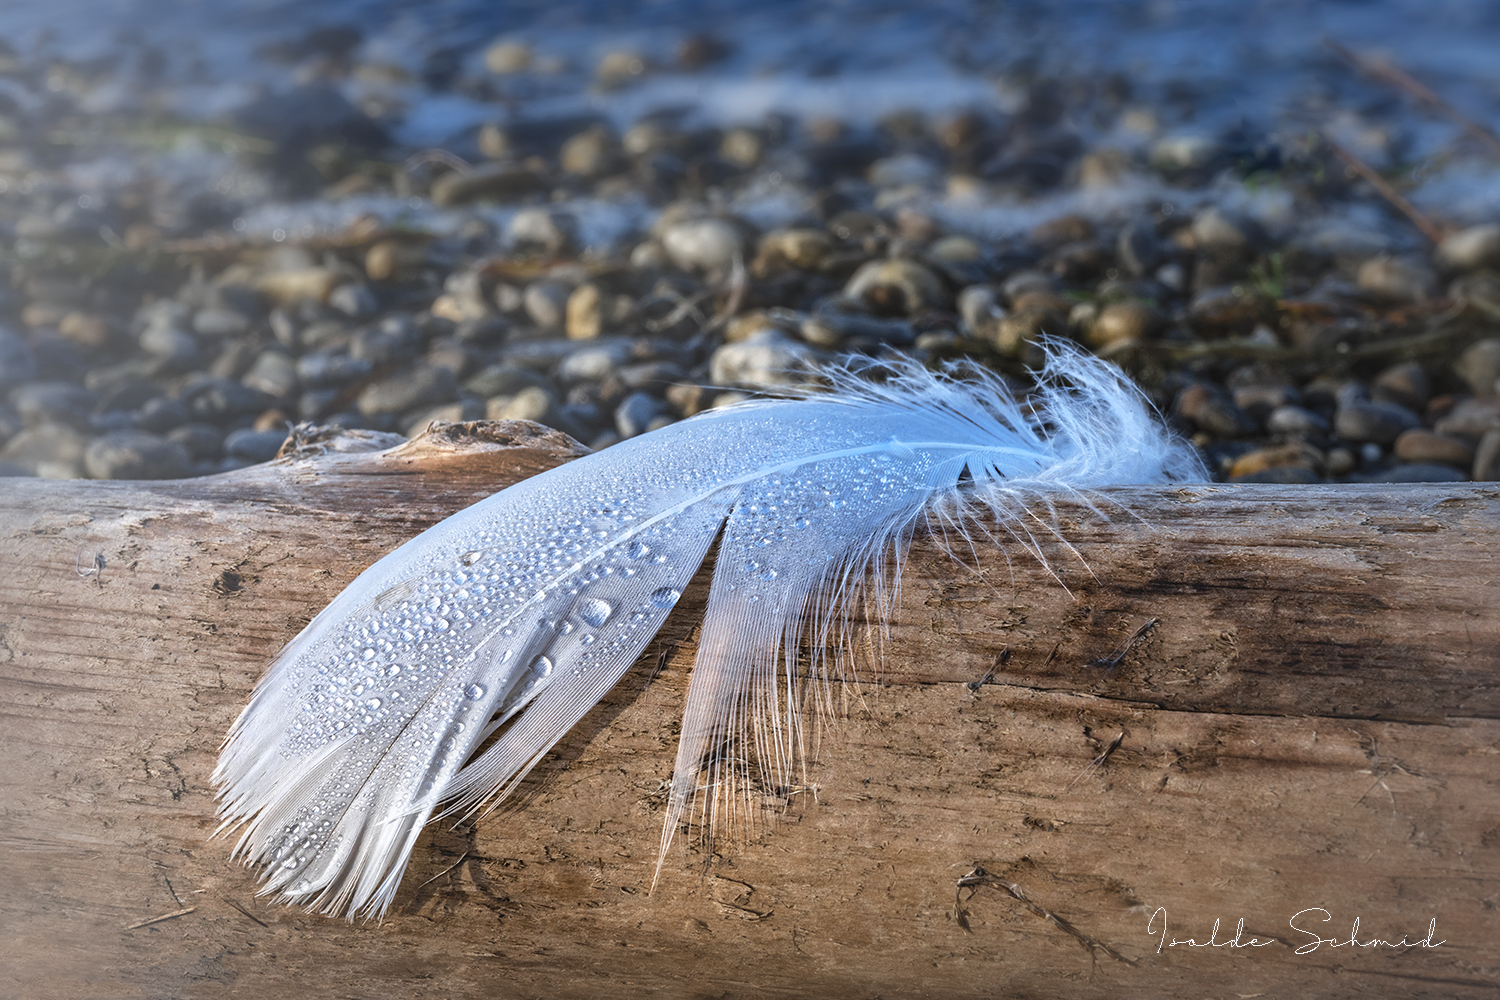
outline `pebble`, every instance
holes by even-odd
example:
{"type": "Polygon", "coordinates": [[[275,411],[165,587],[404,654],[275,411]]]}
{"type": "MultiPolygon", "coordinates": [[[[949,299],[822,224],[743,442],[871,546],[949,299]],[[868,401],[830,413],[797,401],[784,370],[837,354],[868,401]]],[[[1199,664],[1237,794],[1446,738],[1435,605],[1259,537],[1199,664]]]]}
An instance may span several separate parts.
{"type": "Polygon", "coordinates": [[[36,377],[37,365],[31,347],[23,337],[10,327],[0,324],[0,391],[24,384],[36,377]]]}
{"type": "Polygon", "coordinates": [[[576,238],[576,222],[571,215],[561,210],[544,208],[527,208],[515,213],[507,227],[507,235],[514,248],[523,251],[538,251],[551,255],[561,254],[573,244],[576,238]]]}
{"type": "Polygon", "coordinates": [[[1415,412],[1420,412],[1426,407],[1429,397],[1429,382],[1425,371],[1419,363],[1413,361],[1396,364],[1379,373],[1371,382],[1371,397],[1377,401],[1397,404],[1415,412]]]}
{"type": "Polygon", "coordinates": [[[1447,415],[1435,422],[1433,429],[1440,434],[1479,438],[1491,429],[1500,428],[1500,395],[1479,396],[1460,400],[1447,415]]]}
{"type": "Polygon", "coordinates": [[[857,269],[844,287],[843,294],[850,299],[863,299],[882,314],[914,316],[928,310],[945,307],[951,301],[942,282],[930,269],[915,261],[899,258],[890,260],[868,262],[857,269]]]}
{"type": "Polygon", "coordinates": [[[365,358],[359,358],[340,353],[313,353],[304,355],[297,360],[295,367],[295,375],[300,382],[311,387],[324,387],[339,386],[362,379],[374,369],[371,361],[365,358]]]}
{"type": "Polygon", "coordinates": [[[495,364],[486,367],[462,383],[464,391],[481,398],[514,394],[525,388],[536,386],[552,392],[551,381],[541,374],[505,364],[495,364]]]}
{"type": "Polygon", "coordinates": [[[1297,404],[1280,406],[1270,412],[1265,421],[1266,428],[1270,433],[1287,434],[1317,434],[1326,432],[1329,428],[1329,421],[1321,415],[1297,404]]]}
{"type": "Polygon", "coordinates": [[[1106,305],[1089,328],[1087,340],[1091,347],[1102,348],[1120,343],[1144,340],[1156,332],[1161,322],[1161,318],[1155,309],[1146,303],[1137,301],[1124,301],[1106,305]]]}
{"type": "Polygon", "coordinates": [[[1489,430],[1480,438],[1471,472],[1473,480],[1477,482],[1491,482],[1500,481],[1500,426],[1489,430]]]}
{"type": "Polygon", "coordinates": [[[11,437],[0,452],[0,458],[20,465],[32,474],[45,478],[80,478],[83,474],[82,466],[87,440],[79,431],[66,424],[44,423],[23,429],[11,437]]]}
{"type": "Polygon", "coordinates": [[[1191,224],[1191,232],[1196,248],[1200,251],[1223,256],[1241,256],[1252,250],[1252,240],[1247,222],[1215,206],[1211,206],[1196,214],[1191,224]]]}
{"type": "Polygon", "coordinates": [[[598,286],[590,282],[586,282],[574,288],[566,300],[564,325],[567,337],[574,340],[585,340],[597,338],[602,333],[603,321],[602,294],[598,286]]]}
{"type": "Polygon", "coordinates": [[[1165,254],[1165,249],[1150,220],[1136,220],[1127,224],[1121,231],[1116,241],[1116,256],[1127,272],[1138,277],[1142,277],[1152,273],[1162,264],[1165,254]]]}
{"type": "Polygon", "coordinates": [[[524,72],[532,67],[532,53],[530,48],[521,41],[501,41],[494,43],[484,51],[484,65],[489,72],[499,75],[510,75],[524,72]]]}
{"type": "Polygon", "coordinates": [[[1448,465],[1420,463],[1398,465],[1388,470],[1372,474],[1365,480],[1370,482],[1401,483],[1452,482],[1463,482],[1469,479],[1468,473],[1454,468],[1448,465]]]}
{"type": "Polygon", "coordinates": [[[565,383],[588,381],[599,381],[630,358],[633,350],[630,341],[620,338],[600,338],[575,346],[557,365],[557,377],[565,383]]]}
{"type": "Polygon", "coordinates": [[[546,191],[548,186],[547,179],[530,169],[501,164],[483,166],[468,172],[455,171],[440,176],[432,184],[428,195],[435,206],[445,208],[481,201],[512,202],[546,191]]]}
{"type": "Polygon", "coordinates": [[[179,398],[193,417],[211,423],[224,423],[243,417],[255,415],[270,407],[275,400],[265,393],[227,378],[209,376],[193,379],[181,391],[179,398]]]}
{"type": "Polygon", "coordinates": [[[81,386],[63,382],[42,382],[21,386],[10,393],[10,402],[27,425],[32,426],[50,422],[66,424],[87,432],[90,426],[90,417],[96,402],[95,394],[81,386]]]}
{"type": "Polygon", "coordinates": [[[98,437],[88,445],[83,462],[89,476],[95,479],[153,480],[179,478],[188,474],[191,462],[186,448],[180,443],[143,431],[119,431],[98,437]]]}
{"type": "Polygon", "coordinates": [[[378,313],[380,304],[375,292],[364,282],[350,282],[337,287],[328,295],[328,304],[337,311],[354,319],[366,319],[378,313]]]}
{"type": "Polygon", "coordinates": [[[788,268],[800,270],[816,270],[834,250],[834,241],[828,233],[820,229],[804,228],[770,230],[759,239],[756,255],[751,267],[752,273],[761,276],[788,268]]]}
{"type": "Polygon", "coordinates": [[[1196,294],[1189,305],[1187,316],[1189,323],[1196,329],[1212,335],[1222,335],[1238,333],[1248,333],[1260,319],[1260,306],[1254,296],[1237,286],[1220,286],[1204,289],[1196,294]]]}
{"type": "Polygon", "coordinates": [[[1436,276],[1425,264],[1383,255],[1366,260],[1359,268],[1356,281],[1361,289],[1381,299],[1395,303],[1424,303],[1436,289],[1436,276]]]}
{"type": "Polygon", "coordinates": [[[1479,396],[1500,393],[1500,338],[1487,338],[1475,342],[1463,351],[1453,366],[1454,372],[1479,396]]]}
{"type": "Polygon", "coordinates": [[[243,384],[277,398],[289,396],[298,389],[299,383],[296,362],[287,354],[278,350],[265,350],[259,354],[249,370],[241,379],[243,384]]]}
{"type": "Polygon", "coordinates": [[[255,284],[257,290],[281,306],[292,305],[304,300],[325,302],[332,292],[346,277],[342,272],[326,267],[314,266],[268,272],[258,278],[255,284]]]}
{"type": "Polygon", "coordinates": [[[176,366],[185,367],[190,366],[198,360],[201,354],[199,343],[193,335],[171,324],[161,323],[151,325],[139,335],[138,344],[143,351],[176,366]]]}
{"type": "Polygon", "coordinates": [[[1464,272],[1500,266],[1500,225],[1487,223],[1466,228],[1447,235],[1434,251],[1434,261],[1440,269],[1451,272],[1464,272]]]}
{"type": "Polygon", "coordinates": [[[108,348],[115,342],[117,332],[114,326],[104,318],[75,310],[64,315],[57,324],[58,333],[67,340],[86,348],[108,348]]]}
{"type": "Polygon", "coordinates": [[[182,446],[192,462],[216,461],[223,457],[225,436],[222,431],[210,424],[197,422],[182,424],[165,433],[166,438],[182,446]]]}
{"type": "Polygon", "coordinates": [[[406,373],[374,383],[364,388],[358,396],[357,407],[360,413],[366,416],[404,413],[422,406],[429,406],[451,401],[458,393],[458,385],[453,372],[449,368],[422,364],[406,373]]]}
{"type": "Polygon", "coordinates": [[[524,307],[527,314],[537,327],[545,331],[561,331],[565,326],[567,310],[572,291],[568,285],[557,280],[545,279],[528,284],[524,294],[524,307]]]}
{"type": "Polygon", "coordinates": [[[422,332],[411,317],[402,315],[387,316],[378,326],[363,328],[356,331],[350,341],[349,352],[352,357],[369,363],[373,366],[381,366],[414,358],[421,352],[423,340],[422,332]]]}
{"type": "Polygon", "coordinates": [[[1419,427],[1421,422],[1417,415],[1404,407],[1388,402],[1364,401],[1351,401],[1341,406],[1335,414],[1334,431],[1340,438],[1355,442],[1369,442],[1384,446],[1392,444],[1403,432],[1419,427]]]}
{"type": "Polygon", "coordinates": [[[287,437],[285,428],[260,430],[242,429],[231,432],[223,440],[222,448],[229,457],[254,464],[270,461],[276,456],[287,437]]]}
{"type": "Polygon", "coordinates": [[[242,335],[251,329],[251,319],[237,310],[220,307],[212,307],[198,310],[193,316],[192,321],[193,332],[214,339],[223,339],[242,335]]]}
{"type": "Polygon", "coordinates": [[[1419,428],[1403,431],[1396,439],[1393,450],[1396,456],[1406,462],[1437,463],[1468,467],[1473,463],[1475,451],[1472,447],[1458,439],[1419,428]]]}
{"type": "Polygon", "coordinates": [[[622,165],[622,152],[619,141],[608,127],[597,125],[564,141],[559,153],[559,165],[565,173],[588,179],[597,179],[615,171],[622,165]]]}
{"type": "Polygon", "coordinates": [[[1316,473],[1323,466],[1324,456],[1320,451],[1303,443],[1298,443],[1251,450],[1235,459],[1228,470],[1229,478],[1239,482],[1244,477],[1263,473],[1268,470],[1291,466],[1296,466],[1313,473],[1313,482],[1317,479],[1316,473]]]}
{"type": "Polygon", "coordinates": [[[664,406],[661,400],[643,391],[631,392],[614,410],[614,423],[617,431],[622,439],[627,439],[646,432],[653,420],[663,412],[664,406]]]}
{"type": "Polygon", "coordinates": [[[660,241],[667,255],[674,265],[684,270],[698,273],[725,274],[731,269],[735,261],[743,257],[745,250],[744,240],[739,231],[732,223],[720,218],[701,218],[682,221],[666,227],[661,234],[660,241]]]}
{"type": "Polygon", "coordinates": [[[710,382],[722,386],[738,386],[751,389],[774,388],[801,385],[807,381],[808,372],[816,356],[812,349],[773,331],[764,331],[744,341],[724,345],[716,349],[710,359],[710,382]]]}
{"type": "Polygon", "coordinates": [[[526,385],[511,394],[501,394],[488,399],[486,406],[486,418],[494,420],[528,420],[545,423],[554,413],[557,403],[555,395],[547,388],[535,385],[526,385]]]}
{"type": "Polygon", "coordinates": [[[1179,393],[1174,404],[1174,412],[1186,419],[1190,420],[1202,431],[1224,438],[1244,437],[1255,433],[1258,428],[1254,420],[1237,406],[1224,391],[1215,386],[1199,383],[1185,388],[1179,393]]]}
{"type": "Polygon", "coordinates": [[[165,434],[189,421],[190,415],[187,408],[181,401],[162,396],[158,396],[147,401],[137,411],[134,422],[136,429],[157,434],[165,434]]]}

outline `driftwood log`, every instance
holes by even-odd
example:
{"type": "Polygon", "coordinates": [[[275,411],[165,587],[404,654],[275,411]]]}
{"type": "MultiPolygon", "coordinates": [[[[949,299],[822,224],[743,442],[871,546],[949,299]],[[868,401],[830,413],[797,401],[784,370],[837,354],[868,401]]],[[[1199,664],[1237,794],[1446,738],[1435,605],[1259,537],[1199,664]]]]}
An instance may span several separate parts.
{"type": "Polygon", "coordinates": [[[810,784],[788,796],[780,822],[722,854],[675,848],[658,889],[649,894],[663,801],[707,578],[699,577],[637,669],[533,773],[516,801],[472,823],[427,829],[385,922],[353,924],[267,903],[216,828],[210,774],[222,736],[275,652],[368,563],[447,514],[579,452],[570,440],[528,424],[448,425],[393,451],[348,452],[349,441],[303,442],[272,464],[200,480],[153,483],[0,481],[0,988],[8,997],[1046,997],[1491,996],[1500,972],[1500,495],[1492,484],[1107,490],[1100,509],[1062,508],[1058,522],[1078,554],[1040,534],[1056,580],[1012,542],[976,550],[962,567],[930,540],[914,546],[880,664],[844,688],[847,716],[825,728],[810,784]]]}

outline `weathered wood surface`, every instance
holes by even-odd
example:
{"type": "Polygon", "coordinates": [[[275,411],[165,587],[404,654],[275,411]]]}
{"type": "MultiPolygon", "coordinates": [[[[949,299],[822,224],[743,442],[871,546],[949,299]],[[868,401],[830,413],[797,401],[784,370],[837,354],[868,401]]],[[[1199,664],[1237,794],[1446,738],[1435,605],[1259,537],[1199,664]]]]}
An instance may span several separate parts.
{"type": "Polygon", "coordinates": [[[369,562],[445,514],[571,455],[566,439],[507,425],[462,429],[385,454],[314,454],[207,480],[159,483],[0,483],[0,995],[20,997],[914,997],[1491,996],[1500,972],[1500,491],[1485,485],[1322,488],[1242,487],[1110,491],[1138,517],[1063,509],[1061,523],[1088,567],[1057,543],[1044,546],[1068,593],[1013,544],[978,549],[964,570],[929,540],[914,547],[879,674],[846,689],[849,717],[827,728],[810,786],[792,796],[784,821],[749,845],[710,859],[679,849],[649,896],[662,803],[704,595],[702,573],[639,666],[530,778],[519,801],[462,829],[428,828],[386,922],[354,925],[267,904],[214,830],[211,770],[221,737],[275,651],[369,562]],[[1436,948],[1331,947],[1295,954],[1316,935],[1347,941],[1358,917],[1358,939],[1424,940],[1434,919],[1436,948]],[[1230,942],[1243,918],[1242,947],[1159,947],[1164,914],[1167,939],[1230,942]],[[1151,617],[1159,621],[1109,670],[1096,666],[1151,617]],[[1069,927],[1134,964],[1086,948],[1069,927]],[[1095,770],[1087,766],[1123,733],[1118,748],[1095,770]],[[957,887],[977,865],[991,877],[957,887]]]}

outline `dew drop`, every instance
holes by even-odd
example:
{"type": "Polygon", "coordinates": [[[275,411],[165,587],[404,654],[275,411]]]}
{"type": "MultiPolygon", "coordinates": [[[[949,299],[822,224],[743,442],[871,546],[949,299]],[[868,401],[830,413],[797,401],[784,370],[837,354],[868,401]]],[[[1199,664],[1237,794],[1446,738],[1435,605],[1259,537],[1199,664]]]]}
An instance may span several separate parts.
{"type": "Polygon", "coordinates": [[[635,560],[639,560],[650,554],[651,550],[647,544],[639,540],[635,540],[629,547],[627,551],[628,557],[635,560]]]}
{"type": "Polygon", "coordinates": [[[663,587],[654,591],[650,596],[651,603],[657,608],[666,609],[672,608],[679,599],[681,595],[680,591],[669,587],[663,587]]]}
{"type": "Polygon", "coordinates": [[[544,678],[550,675],[554,668],[554,664],[552,660],[545,656],[539,656],[532,663],[529,669],[532,674],[539,678],[544,678]]]}
{"type": "Polygon", "coordinates": [[[465,565],[471,566],[481,558],[483,552],[477,551],[470,551],[463,556],[463,561],[465,565]]]}
{"type": "Polygon", "coordinates": [[[367,647],[363,651],[363,658],[366,660],[372,659],[376,655],[376,651],[372,648],[367,647]]]}
{"type": "Polygon", "coordinates": [[[610,604],[600,599],[590,598],[581,602],[579,606],[579,617],[590,626],[601,627],[608,621],[614,610],[610,604]]]}
{"type": "Polygon", "coordinates": [[[807,529],[810,526],[811,522],[807,517],[800,517],[793,522],[793,527],[799,530],[807,529]]]}
{"type": "Polygon", "coordinates": [[[486,690],[484,686],[479,684],[472,684],[465,689],[465,697],[472,701],[477,701],[484,697],[486,690]]]}
{"type": "Polygon", "coordinates": [[[382,700],[379,698],[371,698],[365,702],[366,707],[372,710],[376,710],[380,708],[382,704],[382,700]]]}

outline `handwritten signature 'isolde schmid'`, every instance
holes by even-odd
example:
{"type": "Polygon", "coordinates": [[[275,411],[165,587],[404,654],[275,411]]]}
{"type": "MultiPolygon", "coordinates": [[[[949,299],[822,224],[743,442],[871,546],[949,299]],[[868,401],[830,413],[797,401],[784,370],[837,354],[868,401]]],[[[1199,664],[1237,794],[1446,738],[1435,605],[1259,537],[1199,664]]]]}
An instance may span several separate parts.
{"type": "MultiPolygon", "coordinates": [[[[1327,928],[1315,929],[1316,925],[1332,924],[1332,914],[1319,906],[1298,911],[1288,921],[1291,930],[1306,939],[1293,951],[1297,955],[1311,954],[1321,948],[1388,949],[1435,948],[1447,942],[1436,939],[1436,917],[1431,918],[1425,935],[1415,940],[1404,934],[1396,941],[1372,934],[1362,938],[1360,928],[1361,918],[1356,916],[1347,936],[1323,936],[1327,928]]],[[[1246,934],[1244,917],[1239,919],[1233,935],[1221,939],[1221,921],[1216,918],[1209,936],[1204,940],[1189,938],[1181,939],[1170,935],[1165,907],[1157,907],[1148,923],[1147,934],[1158,937],[1157,953],[1173,947],[1242,949],[1295,944],[1276,936],[1246,934]]]]}

